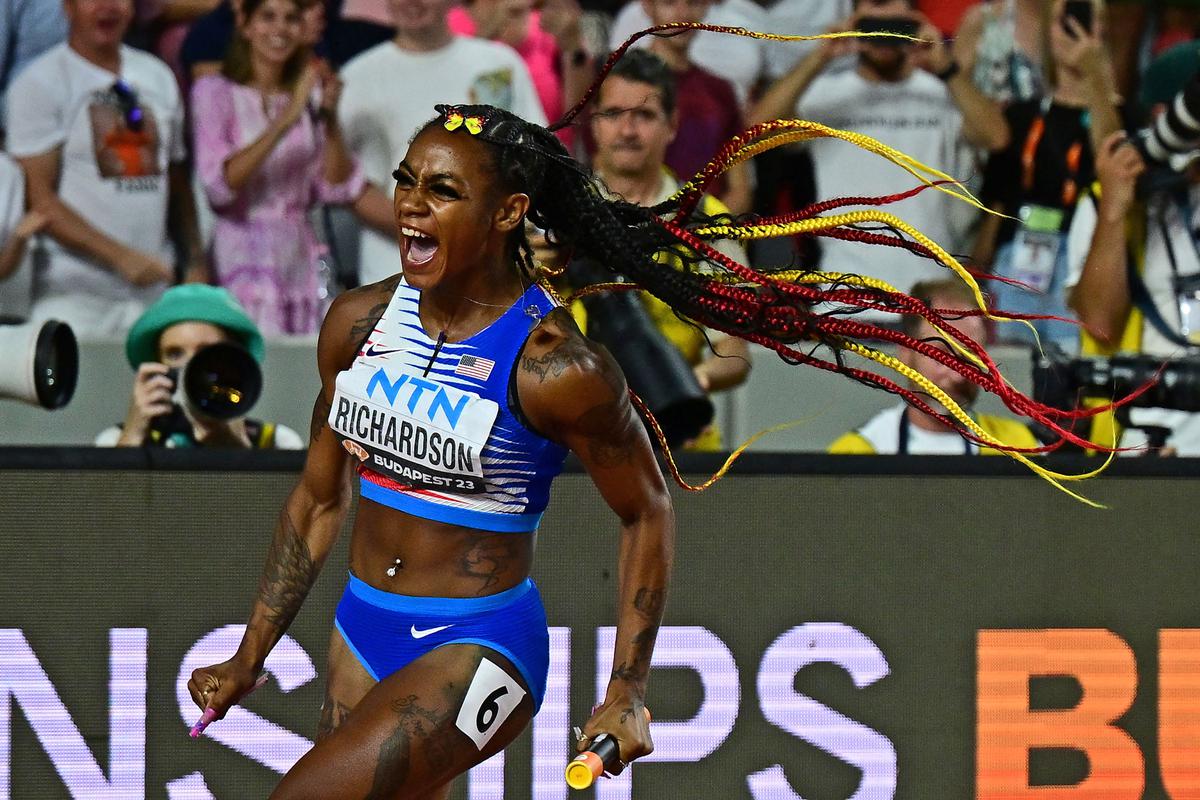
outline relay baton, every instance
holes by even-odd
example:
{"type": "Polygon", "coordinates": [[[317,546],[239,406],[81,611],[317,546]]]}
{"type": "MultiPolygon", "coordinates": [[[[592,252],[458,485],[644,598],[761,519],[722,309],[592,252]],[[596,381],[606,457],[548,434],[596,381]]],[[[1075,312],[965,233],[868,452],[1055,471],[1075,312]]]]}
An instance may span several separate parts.
{"type": "MultiPolygon", "coordinates": [[[[191,729],[189,734],[191,738],[196,738],[216,719],[217,713],[215,709],[211,708],[205,708],[201,717],[191,729]]],[[[235,702],[241,702],[239,701],[261,687],[267,682],[268,678],[267,674],[263,673],[257,679],[253,686],[235,702]]]]}
{"type": "MultiPolygon", "coordinates": [[[[615,737],[606,733],[600,733],[592,740],[588,750],[580,754],[567,765],[565,773],[566,781],[571,788],[579,790],[589,788],[599,776],[606,772],[612,772],[619,759],[619,746],[615,737]]],[[[650,722],[651,716],[648,708],[643,708],[647,722],[650,722]]]]}

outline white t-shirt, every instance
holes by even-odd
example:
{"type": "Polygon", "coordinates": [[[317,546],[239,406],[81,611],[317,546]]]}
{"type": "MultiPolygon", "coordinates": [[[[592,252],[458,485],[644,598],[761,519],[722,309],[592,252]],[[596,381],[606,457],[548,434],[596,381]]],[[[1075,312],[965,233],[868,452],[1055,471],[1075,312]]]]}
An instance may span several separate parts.
{"type": "MultiPolygon", "coordinates": [[[[931,431],[909,423],[908,431],[907,455],[974,455],[979,453],[979,447],[948,428],[943,431],[931,431]]],[[[900,431],[902,420],[908,406],[902,403],[880,412],[856,431],[870,443],[877,455],[896,455],[899,451],[900,431]]]]}
{"type": "MultiPolygon", "coordinates": [[[[24,213],[24,178],[20,168],[6,153],[0,152],[0,249],[5,245],[24,213]]],[[[26,256],[13,274],[4,280],[0,280],[0,316],[26,317],[29,311],[32,286],[32,273],[28,250],[26,256]]]]}
{"type": "MultiPolygon", "coordinates": [[[[41,55],[11,83],[8,93],[8,151],[17,158],[43,154],[61,146],[61,165],[58,196],[89,223],[117,241],[173,264],[174,260],[167,229],[170,163],[184,161],[183,108],[175,79],[166,64],[148,53],[122,46],[120,79],[136,94],[136,102],[114,90],[118,76],[84,59],[64,42],[41,55]],[[140,131],[135,119],[141,111],[140,131]]],[[[135,288],[105,265],[97,264],[80,252],[68,250],[46,236],[47,266],[35,276],[35,298],[76,296],[93,301],[150,303],[161,293],[163,286],[135,288]]],[[[89,318],[67,319],[85,335],[92,332],[89,318]]]]}
{"type": "MultiPolygon", "coordinates": [[[[1148,204],[1145,249],[1145,266],[1141,276],[1148,293],[1167,325],[1179,331],[1180,319],[1179,306],[1172,282],[1172,272],[1160,220],[1165,223],[1180,275],[1200,273],[1200,259],[1178,205],[1162,198],[1148,204]]],[[[1136,424],[1166,426],[1174,431],[1166,442],[1182,456],[1200,456],[1200,415],[1176,410],[1136,408],[1131,410],[1131,420],[1136,424]]],[[[1063,291],[1069,294],[1079,282],[1098,220],[1096,203],[1088,195],[1077,205],[1067,237],[1067,277],[1063,291]]],[[[1140,353],[1165,359],[1184,356],[1184,349],[1167,339],[1151,323],[1143,322],[1140,353]]],[[[1143,445],[1146,437],[1139,431],[1127,431],[1121,441],[1121,446],[1132,447],[1143,445]]],[[[1200,187],[1193,186],[1190,191],[1192,208],[1200,208],[1200,187]]],[[[1194,227],[1196,220],[1185,222],[1194,227]]]]}
{"type": "MultiPolygon", "coordinates": [[[[548,124],[526,67],[515,51],[505,45],[470,37],[455,37],[449,45],[433,52],[408,52],[390,41],[374,46],[346,64],[341,73],[344,85],[339,105],[339,116],[348,145],[360,161],[366,177],[390,196],[396,183],[390,175],[404,157],[411,139],[422,125],[435,116],[435,104],[486,104],[504,108],[531,122],[544,126],[548,124]]],[[[359,279],[364,284],[382,280],[400,270],[399,250],[395,239],[363,228],[360,241],[359,279]]]]}
{"type": "MultiPolygon", "coordinates": [[[[968,154],[961,141],[962,118],[942,81],[919,69],[901,82],[869,82],[854,69],[818,77],[800,99],[796,111],[797,117],[835,128],[865,134],[925,164],[952,175],[961,175],[968,154]]],[[[891,195],[915,188],[920,182],[904,169],[840,139],[824,138],[811,141],[818,200],[850,195],[871,197],[891,195]]],[[[898,248],[822,238],[823,270],[851,272],[879,278],[906,292],[919,280],[946,277],[950,272],[938,263],[898,248]]],[[[962,202],[932,188],[905,200],[877,208],[900,218],[952,253],[960,251],[961,243],[954,241],[951,204],[962,202]]],[[[830,213],[839,213],[864,208],[852,206],[830,213]]],[[[877,321],[881,316],[859,315],[877,321]]]]}
{"type": "MultiPolygon", "coordinates": [[[[701,31],[695,35],[689,47],[689,59],[698,66],[730,82],[734,88],[740,103],[744,106],[750,93],[765,71],[765,49],[761,40],[729,34],[701,31]]],[[[764,10],[751,0],[722,0],[713,4],[704,20],[707,24],[742,27],[752,31],[771,32],[764,10]]],[[[609,48],[614,50],[633,34],[652,26],[641,0],[630,0],[620,10],[614,20],[609,32],[609,48]]],[[[654,38],[649,36],[637,40],[633,47],[647,47],[654,38]]]]}

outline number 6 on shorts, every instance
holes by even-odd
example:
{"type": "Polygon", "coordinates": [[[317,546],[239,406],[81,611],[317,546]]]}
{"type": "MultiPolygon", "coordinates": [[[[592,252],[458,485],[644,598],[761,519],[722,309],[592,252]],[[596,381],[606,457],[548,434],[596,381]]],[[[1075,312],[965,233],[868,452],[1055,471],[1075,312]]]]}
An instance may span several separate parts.
{"type": "Polygon", "coordinates": [[[468,689],[456,721],[457,727],[473,741],[479,750],[483,750],[487,743],[525,696],[525,690],[499,666],[485,658],[481,661],[468,689]]]}

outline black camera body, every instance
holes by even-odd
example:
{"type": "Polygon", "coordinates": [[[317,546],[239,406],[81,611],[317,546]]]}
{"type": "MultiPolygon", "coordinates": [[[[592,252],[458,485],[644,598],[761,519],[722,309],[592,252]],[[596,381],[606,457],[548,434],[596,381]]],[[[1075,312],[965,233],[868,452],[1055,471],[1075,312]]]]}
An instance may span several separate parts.
{"type": "Polygon", "coordinates": [[[1129,403],[1130,407],[1158,408],[1200,413],[1200,356],[1166,361],[1151,356],[1137,355],[1068,359],[1061,353],[1049,352],[1035,359],[1033,374],[1034,397],[1037,401],[1053,407],[1068,410],[1078,408],[1084,397],[1107,401],[1118,400],[1148,385],[1147,389],[1129,403]]]}

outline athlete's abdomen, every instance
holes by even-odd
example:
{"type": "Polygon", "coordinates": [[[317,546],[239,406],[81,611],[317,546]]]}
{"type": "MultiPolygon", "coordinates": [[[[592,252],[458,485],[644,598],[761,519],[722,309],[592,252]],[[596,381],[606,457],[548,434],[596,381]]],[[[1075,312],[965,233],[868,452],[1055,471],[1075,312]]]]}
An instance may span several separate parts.
{"type": "Polygon", "coordinates": [[[372,586],[390,592],[415,596],[470,597],[490,595],[514,587],[529,576],[532,567],[536,533],[503,533],[474,529],[422,518],[361,498],[350,541],[350,568],[355,575],[372,586]]]}

